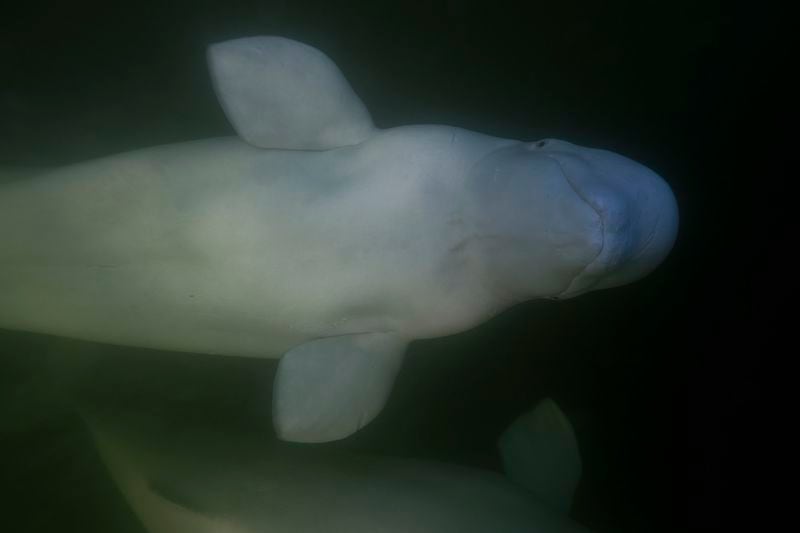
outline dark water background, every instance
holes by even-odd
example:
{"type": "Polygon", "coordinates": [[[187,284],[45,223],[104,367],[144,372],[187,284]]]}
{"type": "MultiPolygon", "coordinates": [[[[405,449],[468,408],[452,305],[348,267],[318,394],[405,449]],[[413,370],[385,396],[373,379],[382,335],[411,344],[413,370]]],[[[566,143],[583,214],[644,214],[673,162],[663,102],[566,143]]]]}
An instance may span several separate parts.
{"type": "MultiPolygon", "coordinates": [[[[364,430],[336,446],[498,468],[493,443],[506,424],[545,395],[555,398],[575,423],[586,467],[573,516],[599,532],[710,530],[729,505],[715,490],[729,481],[725,468],[732,449],[722,430],[728,420],[748,417],[747,399],[758,390],[753,372],[727,346],[747,342],[735,321],[749,315],[749,279],[742,274],[750,259],[727,264],[733,234],[741,238],[733,208],[745,181],[724,164],[733,157],[726,141],[734,126],[732,86],[749,75],[748,31],[762,22],[757,13],[742,14],[734,3],[677,1],[378,2],[232,1],[222,2],[47,2],[17,6],[1,20],[0,164],[61,164],[157,144],[233,134],[211,90],[203,52],[208,43],[249,35],[274,34],[294,38],[320,48],[338,64],[381,128],[416,123],[445,123],[513,139],[555,137],[618,151],[653,168],[673,186],[681,211],[681,232],[674,252],[654,274],[636,284],[559,303],[537,302],[520,306],[470,332],[453,337],[414,343],[385,412],[364,430]]],[[[170,413],[246,425],[269,411],[269,389],[275,361],[190,356],[71,343],[45,336],[0,331],[0,401],[35,420],[38,406],[13,396],[14,386],[41,371],[46,355],[112,352],[93,373],[120,400],[150,408],[170,404],[170,413]]],[[[0,501],[5,531],[142,532],[108,480],[76,418],[66,413],[23,430],[0,435],[0,501]]]]}

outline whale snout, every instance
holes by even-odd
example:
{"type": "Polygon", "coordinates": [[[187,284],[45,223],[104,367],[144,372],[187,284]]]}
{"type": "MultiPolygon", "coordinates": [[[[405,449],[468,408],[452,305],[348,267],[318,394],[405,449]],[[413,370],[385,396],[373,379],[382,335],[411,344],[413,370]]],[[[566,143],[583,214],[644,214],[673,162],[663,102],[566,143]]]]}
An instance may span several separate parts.
{"type": "Polygon", "coordinates": [[[569,298],[591,290],[614,287],[635,281],[647,275],[663,261],[673,246],[678,229],[678,211],[675,198],[668,184],[658,175],[646,167],[623,156],[607,151],[580,147],[561,141],[548,141],[542,152],[558,162],[567,180],[576,192],[598,215],[602,228],[602,245],[598,254],[558,297],[569,298]]]}

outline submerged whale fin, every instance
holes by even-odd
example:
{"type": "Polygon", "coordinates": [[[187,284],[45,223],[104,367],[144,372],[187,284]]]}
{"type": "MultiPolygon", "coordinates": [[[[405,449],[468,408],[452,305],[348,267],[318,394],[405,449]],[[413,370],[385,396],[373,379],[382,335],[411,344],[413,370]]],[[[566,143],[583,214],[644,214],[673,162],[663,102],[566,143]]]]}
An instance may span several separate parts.
{"type": "Polygon", "coordinates": [[[372,333],[323,338],[302,344],[292,349],[281,359],[275,381],[273,401],[273,421],[279,439],[297,442],[325,442],[347,437],[371,421],[384,406],[402,362],[406,342],[389,333],[372,333]]]}
{"type": "Polygon", "coordinates": [[[214,88],[225,113],[239,136],[250,144],[264,148],[308,150],[322,150],[360,143],[370,136],[374,127],[368,111],[337,67],[325,54],[310,46],[284,38],[263,36],[237,39],[212,45],[208,49],[207,56],[214,88]]]}
{"type": "Polygon", "coordinates": [[[543,400],[532,410],[519,417],[500,437],[498,445],[506,473],[512,480],[535,494],[554,509],[565,512],[569,511],[582,470],[580,455],[573,427],[552,399],[547,398],[543,400]]]}

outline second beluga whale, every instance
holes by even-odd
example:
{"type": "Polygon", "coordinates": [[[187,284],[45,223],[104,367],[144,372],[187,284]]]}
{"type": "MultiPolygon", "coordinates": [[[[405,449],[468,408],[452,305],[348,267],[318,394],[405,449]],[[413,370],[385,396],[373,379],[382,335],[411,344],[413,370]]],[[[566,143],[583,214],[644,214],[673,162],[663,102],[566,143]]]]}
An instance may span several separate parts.
{"type": "Polygon", "coordinates": [[[108,406],[93,410],[81,409],[101,459],[123,496],[148,533],[488,533],[590,533],[568,516],[581,475],[582,467],[578,444],[570,422],[551,399],[544,399],[533,409],[519,417],[503,433],[497,443],[505,475],[485,469],[438,462],[285,444],[241,428],[208,429],[203,424],[108,406]]]}
{"type": "Polygon", "coordinates": [[[273,392],[274,422],[279,438],[318,443],[346,437],[373,419],[384,406],[409,341],[468,330],[518,302],[539,298],[562,298],[631,282],[651,272],[671,250],[677,231],[677,207],[669,186],[651,170],[621,155],[555,140],[521,142],[438,125],[375,128],[365,107],[332,61],[315,48],[280,37],[250,37],[212,45],[207,56],[217,95],[238,136],[152,147],[38,173],[0,183],[0,327],[116,344],[201,353],[281,358],[273,392]]]}

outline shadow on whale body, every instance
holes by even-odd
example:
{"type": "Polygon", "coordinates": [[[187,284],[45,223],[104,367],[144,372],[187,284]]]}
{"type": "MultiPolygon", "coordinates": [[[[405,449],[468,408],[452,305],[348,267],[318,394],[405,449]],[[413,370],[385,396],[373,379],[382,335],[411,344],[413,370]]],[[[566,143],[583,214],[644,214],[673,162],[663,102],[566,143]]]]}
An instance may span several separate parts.
{"type": "Polygon", "coordinates": [[[153,147],[0,182],[0,327],[116,344],[177,351],[281,359],[274,386],[273,421],[282,440],[319,443],[347,437],[375,417],[386,402],[410,341],[453,334],[472,328],[514,304],[534,298],[565,298],[634,281],[649,273],[670,251],[677,229],[677,209],[670,188],[654,172],[622,156],[554,140],[526,142],[493,137],[445,125],[375,128],[365,107],[332,61],[314,48],[280,37],[252,37],[211,45],[208,56],[214,89],[238,136],[153,147]]]}

